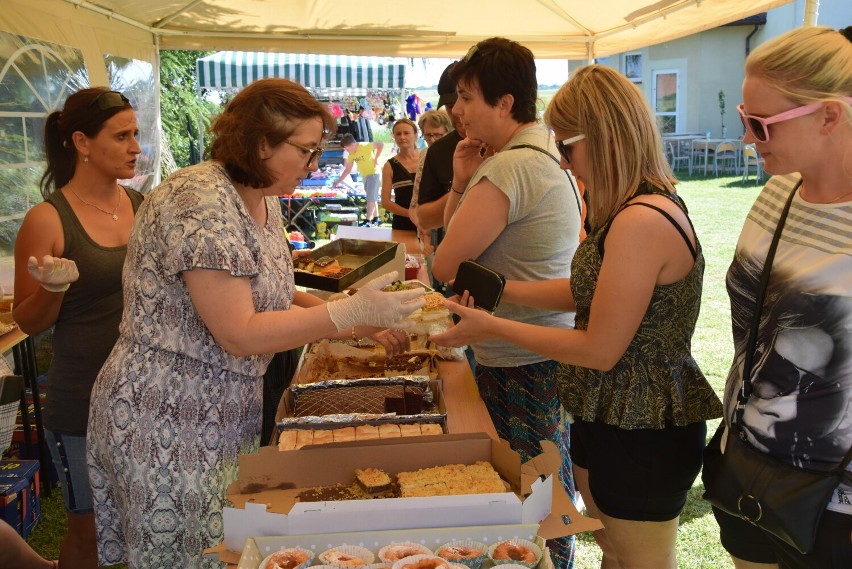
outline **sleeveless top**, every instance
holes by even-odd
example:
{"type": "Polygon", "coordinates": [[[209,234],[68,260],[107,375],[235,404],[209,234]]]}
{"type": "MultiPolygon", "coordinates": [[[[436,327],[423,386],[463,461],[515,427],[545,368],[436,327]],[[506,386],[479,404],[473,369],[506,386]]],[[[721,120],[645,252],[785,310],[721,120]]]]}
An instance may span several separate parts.
{"type": "MultiPolygon", "coordinates": [[[[409,172],[394,156],[389,160],[392,170],[392,186],[394,194],[394,202],[407,210],[410,206],[413,194],[414,182],[416,172],[409,172]]],[[[392,227],[395,229],[416,230],[416,227],[409,217],[393,215],[392,227]]]]}
{"type": "MultiPolygon", "coordinates": [[[[692,252],[696,263],[683,279],[674,283],[655,286],[648,308],[634,337],[622,357],[610,371],[604,371],[562,364],[558,372],[559,397],[567,412],[585,421],[596,421],[625,429],[661,429],[669,425],[681,426],[722,416],[721,403],[691,355],[691,340],[699,312],[705,263],[702,251],[696,237],[697,250],[693,249],[684,231],[671,217],[664,213],[680,232],[692,252]]],[[[591,306],[604,255],[603,244],[614,216],[627,207],[641,204],[626,204],[602,227],[596,229],[579,245],[572,263],[571,288],[576,301],[576,329],[586,330],[588,326],[591,306]]],[[[657,194],[669,197],[687,214],[686,207],[677,195],[643,184],[636,195],[657,194]]],[[[662,213],[660,208],[649,206],[662,213]]]]}
{"type": "MultiPolygon", "coordinates": [[[[122,291],[122,273],[127,246],[105,247],[94,242],[86,232],[64,195],[55,190],[46,200],[57,210],[63,227],[64,247],[62,257],[74,260],[79,270],[79,278],[65,293],[54,327],[52,343],[53,357],[48,375],[44,420],[45,428],[55,432],[75,436],[85,436],[87,430],[89,403],[92,386],[103,364],[117,340],[123,304],[122,291]]],[[[143,200],[142,194],[130,188],[123,188],[132,205],[135,214],[143,200]]]]}

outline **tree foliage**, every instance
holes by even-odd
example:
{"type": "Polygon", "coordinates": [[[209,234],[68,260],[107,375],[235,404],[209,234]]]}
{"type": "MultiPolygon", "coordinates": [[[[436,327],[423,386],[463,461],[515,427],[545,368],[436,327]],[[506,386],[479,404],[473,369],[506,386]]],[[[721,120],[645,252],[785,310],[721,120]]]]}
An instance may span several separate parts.
{"type": "MultiPolygon", "coordinates": [[[[213,52],[203,51],[186,51],[164,50],[160,52],[161,117],[164,134],[164,153],[170,150],[177,168],[185,167],[200,161],[203,149],[199,148],[200,133],[208,127],[212,116],[218,111],[218,106],[205,98],[207,90],[198,90],[196,70],[196,60],[213,52]]],[[[169,162],[164,155],[163,165],[169,162]]],[[[163,172],[164,176],[171,172],[163,172]]]]}

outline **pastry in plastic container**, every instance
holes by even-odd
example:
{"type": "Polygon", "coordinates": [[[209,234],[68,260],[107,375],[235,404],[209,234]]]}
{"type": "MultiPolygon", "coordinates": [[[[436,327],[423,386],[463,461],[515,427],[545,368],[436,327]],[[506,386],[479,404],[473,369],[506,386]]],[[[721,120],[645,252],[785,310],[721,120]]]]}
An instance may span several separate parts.
{"type": "Polygon", "coordinates": [[[432,551],[424,545],[412,542],[400,542],[390,544],[382,548],[378,552],[378,558],[384,562],[394,563],[406,557],[418,555],[432,555],[432,551]]]}
{"type": "Polygon", "coordinates": [[[542,550],[534,543],[530,541],[522,539],[512,539],[498,542],[490,546],[488,550],[488,558],[496,565],[515,564],[530,568],[534,567],[538,564],[542,557],[542,550]]]}
{"type": "Polygon", "coordinates": [[[439,547],[435,550],[435,554],[453,563],[461,564],[471,569],[480,569],[481,566],[487,555],[488,547],[483,543],[471,540],[454,540],[439,547]]]}
{"type": "Polygon", "coordinates": [[[362,567],[372,564],[375,560],[374,554],[366,548],[358,546],[345,544],[340,546],[329,549],[325,551],[318,556],[319,561],[325,565],[332,565],[338,567],[362,567]]]}
{"type": "Polygon", "coordinates": [[[265,558],[261,564],[259,569],[303,569],[309,566],[314,557],[313,552],[300,548],[289,548],[274,552],[265,558]]]}
{"type": "Polygon", "coordinates": [[[431,553],[415,555],[403,558],[397,561],[393,564],[392,569],[453,569],[452,564],[448,561],[431,553]]]}

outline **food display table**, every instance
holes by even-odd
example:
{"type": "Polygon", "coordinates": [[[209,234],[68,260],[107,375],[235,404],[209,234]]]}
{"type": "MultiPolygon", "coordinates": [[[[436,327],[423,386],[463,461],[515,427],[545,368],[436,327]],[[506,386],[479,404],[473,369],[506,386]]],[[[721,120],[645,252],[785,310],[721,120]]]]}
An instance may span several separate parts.
{"type": "Polygon", "coordinates": [[[320,237],[318,229],[321,222],[333,216],[338,222],[355,223],[361,223],[364,203],[364,197],[344,191],[335,190],[328,187],[305,186],[297,188],[293,195],[280,197],[282,214],[288,231],[297,230],[302,232],[308,240],[314,240],[320,237]]]}

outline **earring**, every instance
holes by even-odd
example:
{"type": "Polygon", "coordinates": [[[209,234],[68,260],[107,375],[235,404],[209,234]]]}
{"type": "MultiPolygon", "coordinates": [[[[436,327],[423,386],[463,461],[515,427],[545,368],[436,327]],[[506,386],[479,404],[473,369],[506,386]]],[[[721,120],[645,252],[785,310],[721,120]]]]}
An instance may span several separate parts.
{"type": "Polygon", "coordinates": [[[84,155],[83,160],[83,162],[87,162],[89,161],[89,157],[86,155],[84,155]]]}

